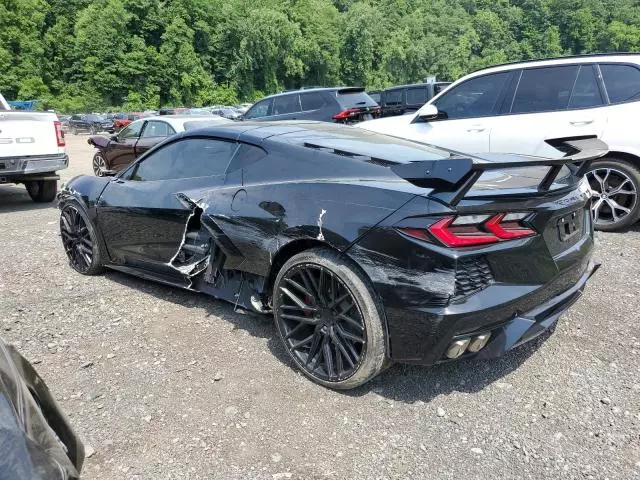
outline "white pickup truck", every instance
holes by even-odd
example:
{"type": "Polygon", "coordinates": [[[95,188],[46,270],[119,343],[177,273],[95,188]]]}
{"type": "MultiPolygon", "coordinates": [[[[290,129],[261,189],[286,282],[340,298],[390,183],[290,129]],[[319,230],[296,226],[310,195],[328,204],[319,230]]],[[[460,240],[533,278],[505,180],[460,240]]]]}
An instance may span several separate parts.
{"type": "Polygon", "coordinates": [[[56,114],[43,112],[19,111],[12,111],[3,96],[0,93],[0,184],[7,183],[24,184],[31,198],[36,202],[49,202],[54,200],[57,190],[57,171],[68,167],[68,157],[66,153],[64,134],[56,114]]]}

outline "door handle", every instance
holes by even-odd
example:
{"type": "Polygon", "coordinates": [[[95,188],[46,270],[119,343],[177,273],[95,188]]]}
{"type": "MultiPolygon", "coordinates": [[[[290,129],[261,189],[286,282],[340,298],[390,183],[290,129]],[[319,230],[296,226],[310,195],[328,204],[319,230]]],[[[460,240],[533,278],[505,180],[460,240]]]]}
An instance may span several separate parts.
{"type": "Polygon", "coordinates": [[[485,129],[485,127],[481,125],[474,125],[467,129],[467,132],[483,132],[485,129]]]}
{"type": "Polygon", "coordinates": [[[591,124],[595,121],[592,119],[591,120],[573,121],[569,121],[570,125],[575,126],[582,126],[591,124]]]}

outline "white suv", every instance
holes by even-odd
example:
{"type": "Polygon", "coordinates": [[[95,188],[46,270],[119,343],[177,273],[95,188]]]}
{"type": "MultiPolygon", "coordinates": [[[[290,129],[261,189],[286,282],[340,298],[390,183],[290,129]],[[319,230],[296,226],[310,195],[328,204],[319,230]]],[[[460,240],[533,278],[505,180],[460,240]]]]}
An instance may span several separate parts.
{"type": "Polygon", "coordinates": [[[592,209],[596,227],[601,230],[614,230],[631,225],[640,218],[640,133],[637,122],[640,117],[640,54],[612,54],[583,56],[508,64],[480,70],[462,78],[435,97],[414,114],[359,123],[358,127],[470,153],[500,152],[549,157],[561,156],[560,152],[552,146],[555,140],[576,137],[598,137],[608,144],[611,153],[594,163],[587,177],[594,193],[592,209]]]}

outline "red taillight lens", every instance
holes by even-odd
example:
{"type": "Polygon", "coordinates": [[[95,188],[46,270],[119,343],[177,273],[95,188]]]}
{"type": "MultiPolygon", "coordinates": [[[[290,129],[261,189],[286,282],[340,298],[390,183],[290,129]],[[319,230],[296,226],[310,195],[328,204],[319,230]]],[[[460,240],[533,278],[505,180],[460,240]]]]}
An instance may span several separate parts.
{"type": "MultiPolygon", "coordinates": [[[[427,230],[434,237],[446,246],[453,247],[466,247],[484,245],[515,239],[528,237],[537,234],[534,230],[524,226],[519,222],[524,215],[500,213],[492,216],[467,216],[457,217],[451,216],[445,217],[431,225],[427,230]]],[[[428,232],[422,229],[407,228],[400,230],[405,234],[421,240],[429,240],[428,232]]]]}
{"type": "Polygon", "coordinates": [[[64,135],[60,121],[54,121],[54,125],[58,147],[63,147],[66,145],[64,135]]]}
{"type": "Polygon", "coordinates": [[[497,237],[502,240],[514,239],[527,237],[535,234],[535,231],[529,228],[524,227],[517,221],[505,221],[506,214],[498,214],[493,217],[486,222],[485,222],[484,226],[497,237]]]}
{"type": "Polygon", "coordinates": [[[332,118],[337,121],[342,121],[356,116],[360,113],[360,109],[356,108],[350,108],[342,111],[334,115],[333,116],[332,118]]]}

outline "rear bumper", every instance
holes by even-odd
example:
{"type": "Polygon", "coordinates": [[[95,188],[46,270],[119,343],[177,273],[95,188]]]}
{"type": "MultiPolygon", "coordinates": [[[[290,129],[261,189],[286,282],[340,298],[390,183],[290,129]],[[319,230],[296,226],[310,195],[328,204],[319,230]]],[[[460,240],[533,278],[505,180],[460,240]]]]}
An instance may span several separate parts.
{"type": "MultiPolygon", "coordinates": [[[[33,156],[0,158],[0,183],[14,182],[24,179],[42,179],[42,174],[53,174],[57,171],[68,167],[69,159],[67,154],[55,154],[53,155],[33,156]]],[[[56,177],[55,175],[49,175],[51,178],[56,177]]]]}
{"type": "Polygon", "coordinates": [[[502,326],[491,331],[492,335],[490,342],[481,351],[476,354],[474,358],[483,359],[500,357],[508,351],[516,347],[534,339],[555,326],[557,320],[580,298],[588,280],[600,267],[600,263],[591,262],[585,272],[580,279],[573,287],[536,308],[517,316],[502,326]]]}
{"type": "Polygon", "coordinates": [[[392,359],[399,362],[429,365],[450,361],[445,355],[448,346],[455,340],[490,332],[491,338],[488,344],[477,353],[467,353],[458,358],[495,358],[520,345],[533,339],[553,327],[558,319],[580,296],[588,280],[599,267],[599,263],[590,261],[588,256],[543,286],[507,285],[495,285],[473,296],[471,302],[442,308],[386,309],[388,323],[392,326],[389,331],[392,359]]]}

